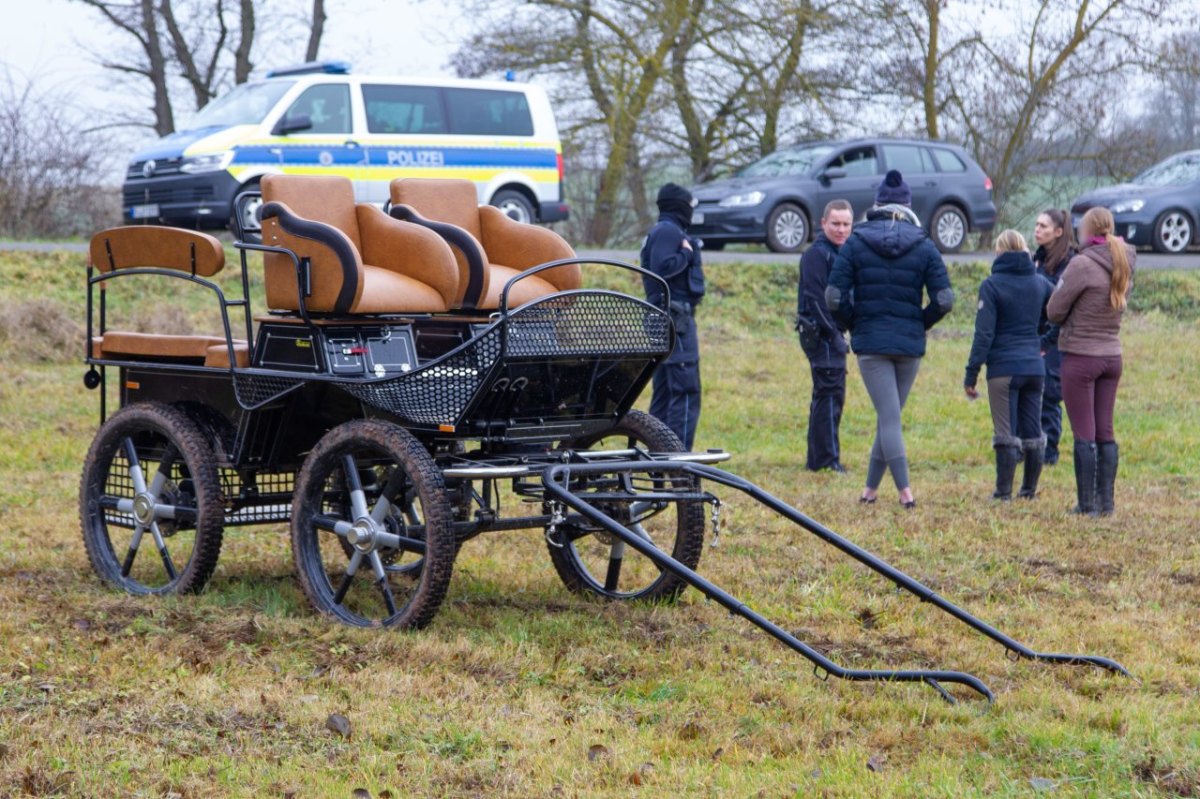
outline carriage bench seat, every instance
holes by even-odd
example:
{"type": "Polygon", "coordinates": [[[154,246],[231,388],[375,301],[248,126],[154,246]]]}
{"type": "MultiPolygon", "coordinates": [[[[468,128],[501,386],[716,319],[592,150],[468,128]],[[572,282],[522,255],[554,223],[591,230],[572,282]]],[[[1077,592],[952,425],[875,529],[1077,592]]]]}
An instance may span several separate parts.
{"type": "MultiPolygon", "coordinates": [[[[222,337],[191,335],[165,335],[116,331],[108,331],[102,336],[92,337],[92,357],[99,359],[163,361],[221,368],[230,368],[227,342],[222,337]]],[[[234,350],[237,367],[249,366],[249,347],[246,341],[234,339],[234,350]]]]}

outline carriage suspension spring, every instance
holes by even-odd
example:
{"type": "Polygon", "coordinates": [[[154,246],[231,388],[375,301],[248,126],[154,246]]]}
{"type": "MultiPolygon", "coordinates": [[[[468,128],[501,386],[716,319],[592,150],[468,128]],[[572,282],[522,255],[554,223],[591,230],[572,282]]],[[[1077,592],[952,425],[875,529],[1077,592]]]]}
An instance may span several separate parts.
{"type": "Polygon", "coordinates": [[[560,501],[550,501],[548,505],[551,518],[549,523],[546,528],[545,539],[549,545],[558,548],[563,548],[564,544],[557,535],[558,526],[566,520],[564,504],[560,501]]]}
{"type": "Polygon", "coordinates": [[[724,508],[724,505],[719,498],[713,497],[710,501],[712,505],[712,510],[711,519],[713,530],[713,537],[710,546],[714,548],[719,546],[721,527],[720,515],[724,508]]]}

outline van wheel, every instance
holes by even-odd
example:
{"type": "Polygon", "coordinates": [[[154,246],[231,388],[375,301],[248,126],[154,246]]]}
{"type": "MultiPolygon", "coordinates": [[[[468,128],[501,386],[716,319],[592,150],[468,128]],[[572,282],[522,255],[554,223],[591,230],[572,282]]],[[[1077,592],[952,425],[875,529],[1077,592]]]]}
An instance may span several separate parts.
{"type": "Polygon", "coordinates": [[[535,220],[535,213],[532,203],[523,193],[513,190],[501,190],[496,193],[490,203],[515,221],[531,225],[535,220]]]}
{"type": "Polygon", "coordinates": [[[954,205],[944,205],[937,208],[930,221],[930,233],[939,251],[943,253],[953,253],[959,251],[965,242],[968,230],[968,222],[963,211],[954,205]]]}
{"type": "Polygon", "coordinates": [[[770,250],[779,253],[798,253],[808,239],[809,226],[807,217],[803,209],[793,203],[783,203],[772,210],[767,221],[767,244],[770,250]]]}
{"type": "MultiPolygon", "coordinates": [[[[242,198],[242,202],[236,202],[228,225],[235,238],[246,243],[257,244],[262,244],[261,225],[258,215],[263,203],[261,193],[257,196],[242,198]]],[[[235,199],[244,192],[260,191],[259,181],[254,180],[241,187],[235,195],[235,199]]]]}

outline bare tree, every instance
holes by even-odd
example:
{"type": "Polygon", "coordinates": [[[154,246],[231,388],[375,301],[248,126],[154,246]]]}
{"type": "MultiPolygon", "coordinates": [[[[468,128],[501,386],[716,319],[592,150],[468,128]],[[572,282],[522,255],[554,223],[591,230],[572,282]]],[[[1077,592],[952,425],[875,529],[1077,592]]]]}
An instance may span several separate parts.
{"type": "Polygon", "coordinates": [[[312,22],[308,42],[305,53],[305,61],[313,61],[317,58],[327,16],[325,12],[324,0],[313,0],[313,8],[311,18],[312,22]]]}

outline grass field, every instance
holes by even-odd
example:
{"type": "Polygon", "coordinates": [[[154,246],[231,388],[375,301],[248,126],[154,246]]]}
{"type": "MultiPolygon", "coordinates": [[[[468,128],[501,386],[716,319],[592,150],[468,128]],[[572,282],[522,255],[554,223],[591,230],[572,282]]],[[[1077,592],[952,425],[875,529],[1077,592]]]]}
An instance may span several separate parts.
{"type": "MultiPolygon", "coordinates": [[[[818,682],[808,663],[691,591],[674,607],[597,604],[564,591],[537,532],[485,536],[464,546],[444,609],[428,629],[414,634],[348,629],[315,616],[296,586],[283,526],[229,530],[217,572],[202,596],[151,600],[115,595],[91,574],[80,538],[77,505],[79,470],[97,422],[96,397],[82,388],[83,270],[76,255],[0,254],[0,343],[6,368],[0,400],[0,796],[170,797],[635,796],[791,797],[1200,796],[1200,404],[1200,275],[1167,272],[1139,276],[1125,332],[1126,370],[1117,409],[1122,462],[1114,517],[1082,520],[1066,513],[1074,500],[1070,460],[1048,470],[1036,502],[991,503],[990,425],[985,402],[967,403],[960,388],[981,264],[953,269],[958,308],[934,333],[905,417],[917,511],[902,511],[889,484],[873,508],[857,504],[874,419],[857,373],[850,374],[842,447],[851,476],[813,475],[801,469],[810,378],[791,331],[794,268],[727,266],[710,270],[711,294],[700,312],[705,395],[697,447],[723,446],[735,455],[729,466],[1038,650],[1098,653],[1123,661],[1138,679],[1007,660],[1002,649],[732,493],[721,545],[704,553],[699,571],[846,666],[955,668],[977,674],[997,692],[991,708],[963,693],[952,707],[923,685],[818,682]],[[346,718],[342,733],[326,727],[331,713],[346,718]]],[[[142,302],[116,308],[142,328],[205,332],[212,320],[174,310],[172,294],[148,285],[142,302]]]]}

